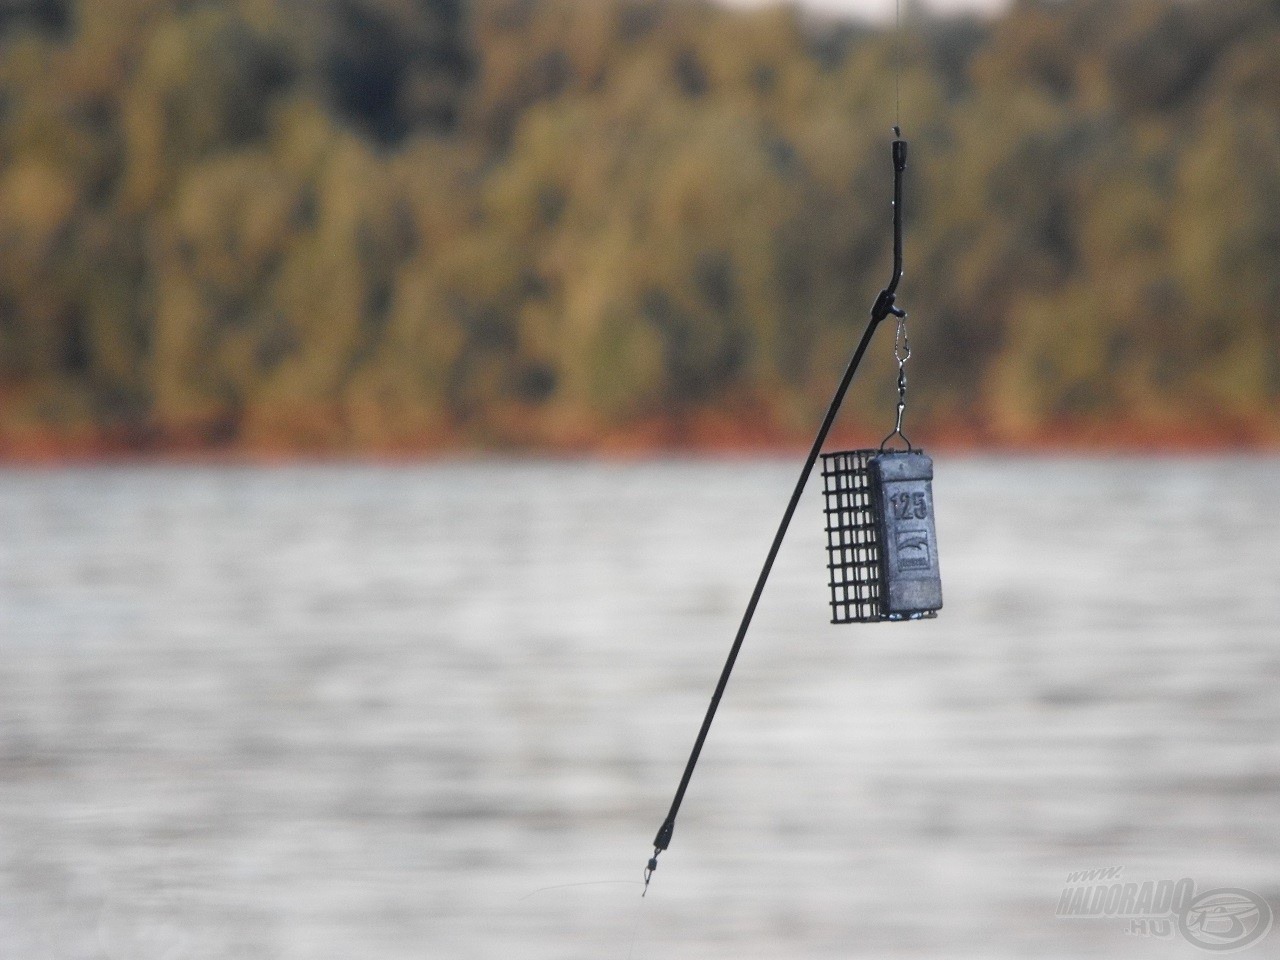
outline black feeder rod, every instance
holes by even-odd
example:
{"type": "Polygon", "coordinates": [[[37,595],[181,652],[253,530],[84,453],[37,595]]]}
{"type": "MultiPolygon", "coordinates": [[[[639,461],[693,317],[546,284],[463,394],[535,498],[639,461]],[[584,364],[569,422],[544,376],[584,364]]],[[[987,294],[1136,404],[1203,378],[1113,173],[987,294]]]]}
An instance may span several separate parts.
{"type": "Polygon", "coordinates": [[[908,144],[901,136],[900,129],[895,125],[892,152],[894,172],[893,229],[893,272],[890,282],[879,294],[871,310],[869,322],[829,405],[784,512],[749,600],[669,810],[654,839],[654,852],[644,871],[645,893],[657,865],[657,856],[669,847],[673,834],[675,822],[701,751],[774,563],[804,490],[853,379],[878,326],[889,315],[905,319],[906,313],[895,305],[896,292],[903,274],[903,244],[902,215],[903,177],[907,164],[908,144]]]}

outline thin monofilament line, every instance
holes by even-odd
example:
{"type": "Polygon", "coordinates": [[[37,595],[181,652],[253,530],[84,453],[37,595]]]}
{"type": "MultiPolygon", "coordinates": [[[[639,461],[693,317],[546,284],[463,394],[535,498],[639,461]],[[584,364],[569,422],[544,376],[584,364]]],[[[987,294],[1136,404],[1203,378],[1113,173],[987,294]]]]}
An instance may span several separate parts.
{"type": "Polygon", "coordinates": [[[586,886],[615,885],[642,885],[642,881],[634,880],[601,880],[597,881],[584,881],[548,886],[535,889],[517,899],[523,901],[540,893],[555,890],[586,886]]]}
{"type": "Polygon", "coordinates": [[[895,129],[901,129],[901,82],[902,60],[902,33],[901,0],[895,0],[895,30],[894,53],[895,63],[894,67],[895,81],[895,129]]]}
{"type": "Polygon", "coordinates": [[[642,897],[638,902],[635,920],[633,927],[631,940],[628,951],[627,960],[633,960],[635,948],[638,941],[641,928],[641,923],[644,917],[644,906],[646,899],[642,897]]]}

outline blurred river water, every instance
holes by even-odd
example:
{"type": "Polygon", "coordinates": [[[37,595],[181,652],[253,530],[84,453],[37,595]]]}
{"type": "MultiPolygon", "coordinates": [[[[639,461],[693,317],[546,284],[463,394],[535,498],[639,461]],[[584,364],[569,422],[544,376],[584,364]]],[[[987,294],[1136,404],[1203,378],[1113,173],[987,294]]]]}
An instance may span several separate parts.
{"type": "MultiPolygon", "coordinates": [[[[1195,878],[1198,888],[1247,887],[1280,908],[1280,461],[1273,459],[938,459],[935,491],[946,608],[933,623],[830,626],[818,483],[810,483],[647,899],[637,882],[797,470],[791,461],[660,462],[637,464],[481,462],[413,467],[138,467],[0,471],[0,952],[13,960],[236,958],[493,958],[1206,957],[1185,941],[1133,937],[1122,922],[1054,917],[1069,872],[1121,865],[1126,880],[1195,878]]],[[[1275,956],[1278,930],[1256,952],[1275,956]]]]}

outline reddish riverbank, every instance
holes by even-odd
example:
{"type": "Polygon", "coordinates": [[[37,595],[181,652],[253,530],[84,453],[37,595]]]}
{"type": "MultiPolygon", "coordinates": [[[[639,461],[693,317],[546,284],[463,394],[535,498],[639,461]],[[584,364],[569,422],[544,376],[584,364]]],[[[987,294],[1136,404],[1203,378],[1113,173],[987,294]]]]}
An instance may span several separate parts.
{"type": "MultiPolygon", "coordinates": [[[[90,463],[139,460],[270,463],[304,459],[347,460],[421,460],[493,454],[639,458],[676,454],[718,456],[797,455],[808,447],[811,429],[786,428],[763,418],[704,411],[683,416],[645,418],[623,426],[599,428],[584,424],[561,424],[553,428],[531,421],[512,420],[479,430],[424,426],[415,430],[369,435],[339,421],[313,419],[268,430],[238,430],[225,423],[207,423],[175,430],[146,427],[91,429],[24,428],[0,431],[0,463],[23,465],[90,463]]],[[[935,422],[907,430],[915,443],[938,452],[1092,453],[1105,454],[1134,453],[1192,454],[1239,451],[1280,452],[1280,422],[1261,418],[1255,420],[1143,421],[1063,420],[1029,429],[1008,429],[978,420],[935,422]]],[[[827,444],[830,449],[878,444],[884,431],[838,424],[827,444]]]]}

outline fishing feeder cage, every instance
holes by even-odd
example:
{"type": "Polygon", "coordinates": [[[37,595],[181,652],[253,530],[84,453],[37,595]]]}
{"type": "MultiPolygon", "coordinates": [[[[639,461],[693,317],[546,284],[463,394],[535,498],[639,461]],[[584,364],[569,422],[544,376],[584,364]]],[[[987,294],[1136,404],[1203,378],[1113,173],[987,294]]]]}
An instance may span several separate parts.
{"type": "Polygon", "coordinates": [[[942,603],[932,500],[932,461],[920,451],[888,452],[873,448],[822,454],[831,615],[834,624],[933,619],[942,603]]]}

